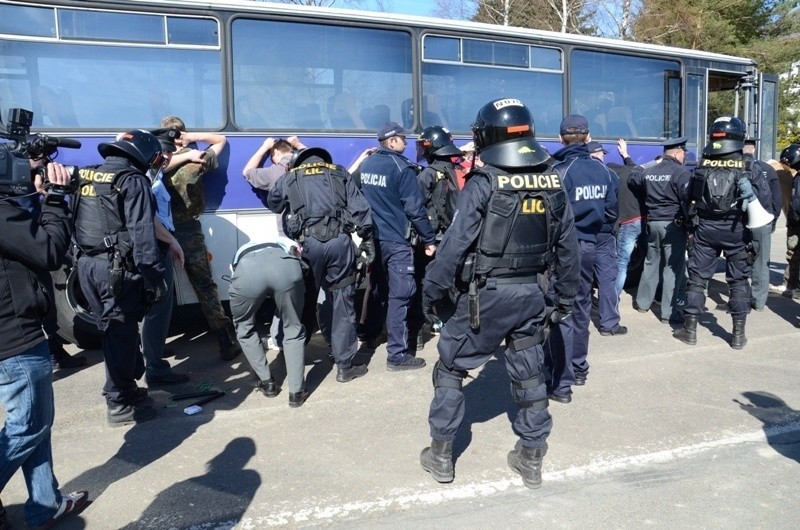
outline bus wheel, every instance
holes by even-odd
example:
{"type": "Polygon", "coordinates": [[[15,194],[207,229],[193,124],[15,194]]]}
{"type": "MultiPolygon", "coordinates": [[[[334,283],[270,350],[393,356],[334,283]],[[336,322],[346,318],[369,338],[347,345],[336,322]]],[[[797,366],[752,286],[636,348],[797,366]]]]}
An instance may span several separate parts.
{"type": "Polygon", "coordinates": [[[95,317],[89,307],[80,285],[76,268],[66,264],[60,269],[52,273],[55,301],[59,328],[58,333],[60,337],[66,341],[76,345],[82,349],[100,349],[102,342],[102,333],[98,330],[95,317]]]}

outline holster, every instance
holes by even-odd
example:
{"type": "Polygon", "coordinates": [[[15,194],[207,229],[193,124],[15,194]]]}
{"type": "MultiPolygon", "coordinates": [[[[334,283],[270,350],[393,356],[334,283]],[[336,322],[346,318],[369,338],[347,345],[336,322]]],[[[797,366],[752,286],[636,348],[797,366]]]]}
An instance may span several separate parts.
{"type": "Polygon", "coordinates": [[[118,248],[115,248],[112,255],[109,282],[110,289],[113,296],[117,297],[121,295],[124,278],[124,273],[125,269],[124,264],[124,260],[118,248]]]}
{"type": "Polygon", "coordinates": [[[474,279],[470,282],[468,291],[469,313],[469,323],[471,329],[477,331],[480,327],[480,315],[479,292],[478,283],[476,279],[474,279]]]}

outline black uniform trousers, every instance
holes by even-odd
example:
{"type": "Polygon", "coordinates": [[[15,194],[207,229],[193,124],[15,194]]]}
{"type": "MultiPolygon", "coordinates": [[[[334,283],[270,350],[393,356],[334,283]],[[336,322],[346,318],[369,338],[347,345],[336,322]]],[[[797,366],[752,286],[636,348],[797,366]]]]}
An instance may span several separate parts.
{"type": "Polygon", "coordinates": [[[318,306],[318,319],[320,328],[329,340],[332,353],[337,364],[349,367],[358,349],[356,329],[356,316],[354,304],[355,288],[354,281],[356,256],[353,242],[349,235],[343,233],[324,243],[312,237],[307,238],[304,243],[303,257],[308,260],[315,283],[314,300],[321,289],[325,289],[326,299],[325,304],[329,304],[329,310],[321,310],[318,306]]]}
{"type": "Polygon", "coordinates": [[[121,294],[115,297],[111,291],[110,282],[110,261],[106,255],[94,257],[84,255],[79,258],[77,266],[82,289],[92,311],[97,316],[98,327],[103,333],[102,348],[105,362],[106,378],[103,393],[110,404],[130,404],[137,387],[136,382],[144,373],[144,361],[140,346],[138,323],[144,316],[148,308],[145,302],[145,286],[143,276],[125,271],[121,294]]]}
{"type": "Polygon", "coordinates": [[[688,284],[686,298],[685,315],[700,315],[703,311],[706,297],[705,292],[709,280],[715,272],[717,260],[722,252],[726,260],[726,280],[729,286],[730,295],[728,312],[734,317],[745,317],[750,311],[750,284],[751,266],[747,260],[746,248],[751,239],[749,231],[743,224],[741,217],[734,220],[711,220],[701,218],[694,233],[694,244],[689,256],[688,265],[688,284]]]}
{"type": "Polygon", "coordinates": [[[481,328],[474,332],[469,325],[469,309],[468,294],[458,296],[454,315],[444,326],[438,344],[440,360],[434,368],[434,397],[430,406],[429,419],[431,439],[443,441],[454,441],[458,429],[463,420],[465,408],[463,391],[459,389],[465,371],[477,368],[489,361],[502,341],[506,340],[505,365],[511,380],[511,389],[515,402],[521,407],[512,425],[513,430],[522,440],[525,447],[543,447],[552,428],[552,420],[547,407],[548,402],[543,369],[542,330],[546,311],[544,295],[536,283],[516,284],[495,284],[490,278],[479,293],[481,328]]]}

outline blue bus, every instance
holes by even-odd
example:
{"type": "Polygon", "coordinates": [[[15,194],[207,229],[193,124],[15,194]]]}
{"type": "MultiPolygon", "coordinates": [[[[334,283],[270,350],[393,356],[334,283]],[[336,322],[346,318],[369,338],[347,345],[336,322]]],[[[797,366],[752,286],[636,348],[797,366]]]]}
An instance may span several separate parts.
{"type": "MultiPolygon", "coordinates": [[[[266,137],[298,136],[306,145],[323,147],[347,167],[364,149],[376,145],[375,130],[386,121],[396,121],[415,133],[432,124],[446,126],[460,143],[467,143],[478,107],[495,97],[521,98],[533,110],[537,137],[550,149],[557,150],[559,122],[565,114],[578,113],[588,117],[593,138],[612,148],[618,137],[627,139],[632,157],[639,163],[653,159],[665,138],[689,136],[689,161],[696,159],[710,124],[720,114],[737,115],[747,122],[749,135],[760,138],[761,157],[773,157],[776,150],[777,77],[762,74],[752,59],[640,43],[458,21],[373,12],[233,0],[97,0],[0,0],[0,114],[18,106],[34,111],[34,131],[80,139],[81,150],[61,150],[59,161],[79,166],[99,162],[96,146],[124,129],[155,128],[164,115],[179,115],[190,130],[219,131],[229,138],[218,170],[205,177],[206,210],[201,219],[221,296],[225,299],[230,259],[240,244],[277,232],[276,216],[266,212],[241,174],[245,164],[266,137]]],[[[85,309],[77,279],[69,264],[55,276],[63,336],[73,342],[95,335],[92,315],[85,309]]],[[[197,302],[187,280],[179,273],[176,286],[178,304],[197,302]]]]}

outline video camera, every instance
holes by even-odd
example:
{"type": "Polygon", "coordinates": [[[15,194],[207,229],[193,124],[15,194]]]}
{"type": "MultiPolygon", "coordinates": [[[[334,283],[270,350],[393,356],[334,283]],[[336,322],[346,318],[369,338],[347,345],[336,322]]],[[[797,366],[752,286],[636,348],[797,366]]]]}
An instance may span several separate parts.
{"type": "MultiPolygon", "coordinates": [[[[0,137],[11,141],[0,143],[0,194],[11,195],[27,195],[35,192],[31,175],[30,159],[43,159],[49,163],[59,147],[80,148],[82,143],[73,139],[48,136],[36,133],[31,134],[30,130],[33,120],[33,112],[20,108],[11,108],[8,114],[8,125],[4,132],[0,121],[0,137]]],[[[77,168],[67,166],[68,171],[73,175],[69,186],[55,186],[48,181],[45,168],[40,168],[39,173],[42,177],[45,187],[48,192],[48,203],[52,194],[55,201],[62,199],[65,194],[72,193],[77,190],[77,168]]]]}

